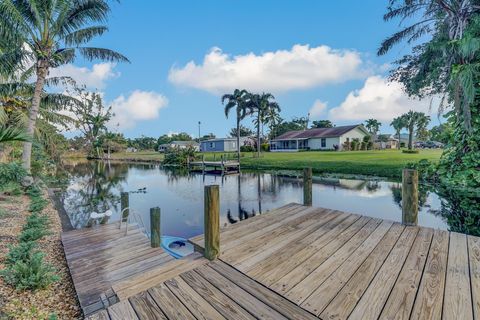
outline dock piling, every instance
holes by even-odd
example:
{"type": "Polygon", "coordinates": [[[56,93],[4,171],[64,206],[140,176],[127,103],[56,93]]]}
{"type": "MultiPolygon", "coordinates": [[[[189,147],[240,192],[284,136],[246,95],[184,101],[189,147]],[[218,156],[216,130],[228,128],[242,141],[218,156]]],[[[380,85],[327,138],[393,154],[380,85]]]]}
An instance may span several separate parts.
{"type": "Polygon", "coordinates": [[[304,205],[307,206],[312,206],[312,168],[304,168],[303,178],[304,192],[304,205]]]}
{"type": "Polygon", "coordinates": [[[220,215],[219,206],[219,185],[211,185],[209,186],[205,186],[204,199],[204,222],[205,236],[204,255],[206,259],[213,260],[218,257],[220,250],[220,228],[219,213],[220,215]]]}
{"type": "Polygon", "coordinates": [[[404,169],[402,175],[402,222],[407,225],[417,225],[418,221],[418,171],[411,169],[404,169]]]}
{"type": "Polygon", "coordinates": [[[150,209],[150,216],[151,238],[151,246],[152,248],[156,248],[160,247],[160,223],[161,211],[159,207],[155,207],[150,209]]]}

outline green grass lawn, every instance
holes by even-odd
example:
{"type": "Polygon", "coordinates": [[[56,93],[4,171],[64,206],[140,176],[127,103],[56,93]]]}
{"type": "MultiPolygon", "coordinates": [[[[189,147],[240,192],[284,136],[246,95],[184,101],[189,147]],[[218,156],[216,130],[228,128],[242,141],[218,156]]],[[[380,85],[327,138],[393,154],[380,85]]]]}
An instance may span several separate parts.
{"type": "Polygon", "coordinates": [[[307,167],[312,167],[315,173],[333,173],[350,174],[373,175],[388,177],[401,177],[401,172],[408,162],[417,162],[422,159],[427,159],[434,162],[438,162],[443,150],[422,150],[417,154],[407,154],[397,150],[378,150],[376,151],[328,152],[306,152],[284,153],[263,153],[261,158],[254,158],[249,155],[241,159],[242,168],[261,169],[275,169],[298,170],[307,167]]]}

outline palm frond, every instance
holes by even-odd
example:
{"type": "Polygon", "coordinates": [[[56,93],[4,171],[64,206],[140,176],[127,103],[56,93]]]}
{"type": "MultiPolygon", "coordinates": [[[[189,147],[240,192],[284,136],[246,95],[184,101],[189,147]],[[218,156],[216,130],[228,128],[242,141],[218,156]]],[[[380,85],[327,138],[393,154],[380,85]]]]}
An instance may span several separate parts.
{"type": "Polygon", "coordinates": [[[17,141],[21,141],[25,142],[31,140],[30,138],[24,130],[20,128],[1,126],[0,127],[0,143],[12,142],[17,141]]]}
{"type": "Polygon", "coordinates": [[[129,63],[130,62],[127,57],[115,51],[108,49],[102,48],[86,47],[82,47],[77,49],[84,58],[91,61],[96,59],[113,62],[125,62],[129,63]]]}
{"type": "Polygon", "coordinates": [[[92,26],[94,27],[89,27],[77,30],[66,35],[64,39],[66,46],[78,46],[88,42],[97,36],[100,36],[109,30],[106,26],[92,26]]]}

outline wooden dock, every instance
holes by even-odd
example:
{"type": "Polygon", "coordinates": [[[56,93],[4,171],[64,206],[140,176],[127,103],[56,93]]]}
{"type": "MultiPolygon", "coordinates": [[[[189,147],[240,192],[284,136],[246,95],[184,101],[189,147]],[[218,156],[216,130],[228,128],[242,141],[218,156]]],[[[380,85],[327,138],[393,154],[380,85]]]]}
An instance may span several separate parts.
{"type": "Polygon", "coordinates": [[[204,173],[215,174],[222,174],[222,175],[226,174],[239,173],[240,171],[240,164],[238,160],[228,160],[228,155],[221,155],[220,160],[216,160],[216,155],[214,155],[214,160],[206,160],[203,154],[201,160],[191,161],[187,164],[190,171],[195,171],[204,173]]]}
{"type": "Polygon", "coordinates": [[[163,274],[173,266],[177,268],[182,264],[189,264],[189,261],[176,260],[160,248],[151,248],[149,239],[135,226],[130,227],[127,234],[125,234],[125,223],[120,231],[118,222],[89,228],[64,232],[61,236],[67,262],[82,310],[85,316],[91,314],[117,302],[118,297],[112,288],[116,284],[134,279],[137,283],[136,276],[147,274],[152,277],[159,274],[163,274]]]}
{"type": "MultiPolygon", "coordinates": [[[[331,210],[291,204],[274,211],[243,221],[221,231],[220,237],[221,251],[219,259],[254,280],[322,319],[480,319],[480,238],[456,233],[415,226],[406,226],[394,222],[331,210]]],[[[203,235],[191,239],[200,250],[203,246],[203,235]]]]}
{"type": "MultiPolygon", "coordinates": [[[[294,204],[290,204],[221,229],[220,237],[220,254],[218,260],[208,261],[199,252],[181,260],[167,263],[153,271],[135,271],[136,275],[103,286],[97,293],[110,287],[119,301],[92,315],[90,319],[349,319],[480,319],[480,238],[456,233],[415,226],[406,226],[395,222],[332,210],[294,204]]],[[[204,239],[203,235],[190,239],[199,251],[203,251],[204,239]]]]}

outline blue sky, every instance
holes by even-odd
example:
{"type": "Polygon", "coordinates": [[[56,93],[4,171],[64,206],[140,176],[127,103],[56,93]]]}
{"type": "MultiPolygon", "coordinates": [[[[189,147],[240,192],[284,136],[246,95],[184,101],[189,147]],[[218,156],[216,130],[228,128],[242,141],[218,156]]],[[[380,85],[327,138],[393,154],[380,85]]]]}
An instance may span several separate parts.
{"type": "MultiPolygon", "coordinates": [[[[388,125],[392,117],[412,109],[428,111],[429,101],[411,101],[402,94],[400,84],[388,84],[385,78],[393,61],[409,51],[408,45],[396,46],[387,56],[377,57],[376,50],[383,39],[397,30],[398,24],[393,22],[385,23],[382,19],[388,0],[355,0],[333,1],[302,0],[290,1],[212,0],[140,1],[124,0],[121,4],[113,3],[108,33],[92,43],[116,50],[127,56],[133,63],[112,65],[99,62],[89,63],[79,60],[73,65],[61,67],[69,74],[93,88],[103,92],[106,103],[113,106],[116,116],[114,121],[128,137],[144,135],[157,137],[165,133],[182,131],[197,135],[197,122],[202,121],[202,134],[212,132],[218,136],[225,136],[235,123],[234,118],[225,119],[220,99],[221,93],[227,93],[235,87],[246,87],[253,91],[268,91],[274,94],[282,109],[282,117],[286,119],[296,116],[306,116],[310,111],[312,119],[331,119],[336,125],[358,123],[371,117],[381,119],[383,132],[392,132],[388,125]]],[[[254,127],[247,118],[244,125],[254,127]]],[[[437,118],[434,111],[431,118],[437,118]]]]}

